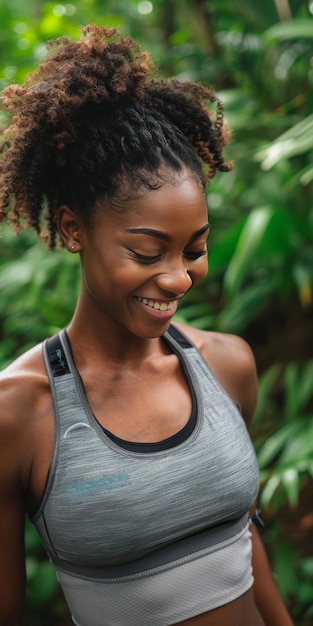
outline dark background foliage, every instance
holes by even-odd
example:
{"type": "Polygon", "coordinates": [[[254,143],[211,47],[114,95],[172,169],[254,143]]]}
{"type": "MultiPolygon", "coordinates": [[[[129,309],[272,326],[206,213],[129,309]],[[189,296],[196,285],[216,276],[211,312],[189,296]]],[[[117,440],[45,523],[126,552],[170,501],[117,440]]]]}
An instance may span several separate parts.
{"type": "MultiPolygon", "coordinates": [[[[45,41],[64,34],[78,36],[80,26],[91,22],[117,26],[123,34],[129,34],[151,52],[163,75],[194,79],[213,85],[224,101],[227,120],[234,132],[228,154],[235,162],[234,172],[216,177],[209,190],[208,201],[212,231],[210,238],[210,272],[204,283],[187,297],[176,318],[200,327],[239,334],[248,340],[254,351],[260,376],[260,397],[253,424],[253,437],[259,460],[262,484],[260,498],[266,521],[263,536],[278,584],[298,626],[313,625],[313,514],[312,510],[313,442],[313,215],[312,197],[313,169],[313,3],[309,0],[153,0],[149,1],[87,0],[61,4],[41,0],[0,0],[0,85],[17,82],[45,55],[45,41]]],[[[77,259],[60,250],[49,254],[29,231],[17,236],[2,227],[0,246],[0,366],[4,366],[20,353],[67,324],[72,314],[80,278],[77,259]]],[[[27,524],[28,626],[65,626],[71,622],[56,583],[54,572],[45,559],[35,531],[27,524]]]]}

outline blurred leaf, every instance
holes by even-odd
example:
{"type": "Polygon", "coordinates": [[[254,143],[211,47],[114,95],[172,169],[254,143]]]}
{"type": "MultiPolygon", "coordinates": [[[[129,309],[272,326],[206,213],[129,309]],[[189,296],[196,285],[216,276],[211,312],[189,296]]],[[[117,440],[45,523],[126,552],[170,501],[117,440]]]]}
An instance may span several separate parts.
{"type": "Polygon", "coordinates": [[[288,593],[293,592],[296,580],[294,564],[295,558],[294,552],[291,545],[280,537],[277,542],[277,547],[274,564],[276,577],[279,582],[280,589],[283,599],[287,597],[288,593]]]}
{"type": "Polygon", "coordinates": [[[309,557],[302,561],[301,566],[302,571],[309,577],[313,579],[313,557],[309,557]]]}
{"type": "Polygon", "coordinates": [[[42,604],[56,592],[58,585],[55,570],[49,561],[38,562],[33,559],[27,558],[26,563],[28,580],[31,587],[33,601],[36,606],[42,604]]]}
{"type": "Polygon", "coordinates": [[[293,20],[287,21],[282,22],[273,26],[264,33],[265,38],[268,42],[272,42],[273,40],[280,41],[284,41],[290,39],[300,39],[307,38],[311,40],[313,39],[313,23],[312,19],[297,19],[297,21],[293,20]]]}
{"type": "Polygon", "coordinates": [[[299,178],[300,176],[300,182],[304,185],[308,185],[313,179],[313,167],[310,165],[300,171],[299,178]]]}
{"type": "Polygon", "coordinates": [[[272,216],[272,210],[268,207],[262,207],[252,211],[248,217],[242,231],[236,248],[225,274],[224,281],[225,292],[229,298],[233,297],[240,287],[246,274],[248,273],[251,261],[255,254],[259,246],[263,236],[272,216]]]}
{"type": "Polygon", "coordinates": [[[281,366],[277,364],[268,369],[262,376],[259,380],[258,396],[257,405],[254,413],[253,420],[253,426],[257,426],[264,416],[267,406],[270,393],[273,387],[281,373],[281,366]]]}
{"type": "Polygon", "coordinates": [[[298,288],[299,296],[301,302],[304,307],[312,306],[313,302],[313,284],[312,273],[308,267],[303,264],[299,263],[295,265],[293,271],[293,277],[296,284],[298,288]]]}
{"type": "Polygon", "coordinates": [[[210,275],[225,268],[230,261],[235,250],[245,222],[244,219],[240,219],[236,223],[226,230],[221,231],[214,240],[214,244],[211,245],[209,238],[209,271],[210,275]]]}
{"type": "Polygon", "coordinates": [[[297,505],[299,496],[299,490],[300,484],[299,475],[298,471],[294,468],[289,468],[282,473],[281,478],[282,483],[288,498],[289,504],[293,507],[297,505]]]}
{"type": "Polygon", "coordinates": [[[281,481],[279,476],[275,474],[272,474],[266,483],[261,493],[261,499],[260,497],[261,506],[265,508],[268,507],[275,493],[279,486],[281,481]]]}
{"type": "Polygon", "coordinates": [[[217,320],[216,325],[217,329],[222,332],[229,332],[237,334],[241,334],[250,321],[259,313],[262,308],[267,297],[274,292],[277,287],[277,283],[274,277],[270,277],[273,278],[263,282],[248,286],[244,289],[238,290],[238,294],[234,295],[230,302],[226,302],[224,307],[217,320]]]}
{"type": "Polygon", "coordinates": [[[256,160],[261,161],[261,165],[264,170],[268,170],[284,158],[289,158],[299,154],[301,154],[313,149],[313,115],[310,115],[281,135],[266,148],[263,148],[255,154],[256,160]]]}
{"type": "Polygon", "coordinates": [[[298,423],[298,432],[295,432],[293,436],[288,443],[288,445],[283,450],[279,462],[282,464],[289,463],[289,464],[293,463],[300,470],[305,467],[307,463],[311,464],[313,461],[313,417],[306,419],[304,424],[298,423]]]}
{"type": "Polygon", "coordinates": [[[286,402],[286,418],[290,421],[296,422],[301,410],[305,407],[306,404],[312,396],[312,387],[313,363],[311,360],[302,371],[299,368],[295,363],[291,363],[286,367],[285,376],[286,402]]]}
{"type": "Polygon", "coordinates": [[[297,432],[298,428],[298,424],[293,422],[283,426],[276,432],[267,438],[265,442],[258,452],[258,460],[261,470],[274,460],[281,451],[293,435],[297,432]]]}

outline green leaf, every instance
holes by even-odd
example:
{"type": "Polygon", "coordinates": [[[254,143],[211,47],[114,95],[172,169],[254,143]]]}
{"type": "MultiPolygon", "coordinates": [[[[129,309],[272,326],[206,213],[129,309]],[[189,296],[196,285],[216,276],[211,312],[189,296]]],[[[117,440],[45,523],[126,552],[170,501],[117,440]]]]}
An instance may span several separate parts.
{"type": "Polygon", "coordinates": [[[264,34],[265,40],[269,42],[276,41],[284,41],[290,39],[313,39],[313,24],[312,19],[298,19],[296,20],[285,21],[275,25],[267,30],[264,34]]]}
{"type": "MultiPolygon", "coordinates": [[[[209,242],[209,276],[225,268],[229,263],[235,250],[243,228],[246,221],[242,218],[226,229],[222,229],[215,239],[211,250],[211,245],[209,242]]],[[[208,200],[210,203],[210,195],[208,200]]]]}
{"type": "Polygon", "coordinates": [[[303,471],[309,465],[313,462],[313,417],[308,417],[304,420],[300,421],[298,416],[296,414],[295,419],[297,420],[298,428],[298,432],[295,432],[288,442],[288,443],[282,451],[279,461],[282,464],[291,464],[295,467],[297,467],[299,471],[303,471]]]}
{"type": "Polygon", "coordinates": [[[263,469],[277,457],[291,437],[295,435],[299,427],[297,422],[293,422],[283,426],[273,434],[267,438],[265,442],[258,452],[258,460],[260,468],[263,469]]]}
{"type": "Polygon", "coordinates": [[[296,580],[296,576],[295,567],[290,566],[295,562],[296,553],[294,547],[283,537],[279,536],[277,539],[273,568],[273,572],[277,579],[281,593],[285,599],[289,592],[293,591],[296,580]]]}
{"type": "Polygon", "coordinates": [[[261,161],[261,167],[265,170],[269,170],[283,158],[289,158],[296,155],[305,153],[313,148],[313,115],[310,115],[300,122],[290,128],[269,145],[256,153],[254,158],[258,161],[261,161]]]}
{"type": "Polygon", "coordinates": [[[313,579],[313,557],[309,557],[305,559],[304,559],[301,564],[301,569],[305,575],[313,579]]]}
{"type": "Polygon", "coordinates": [[[300,181],[302,185],[308,185],[313,179],[313,167],[310,165],[300,171],[299,175],[300,181]]]}
{"type": "Polygon", "coordinates": [[[281,481],[287,495],[289,503],[291,507],[295,507],[297,505],[299,496],[299,488],[300,484],[298,471],[294,468],[289,468],[284,471],[281,476],[281,481]]]}
{"type": "Polygon", "coordinates": [[[259,379],[258,398],[256,407],[253,418],[253,426],[257,426],[263,417],[266,410],[266,406],[268,402],[270,392],[274,385],[277,381],[281,373],[281,366],[277,364],[268,369],[259,379]]]}
{"type": "Polygon", "coordinates": [[[260,502],[262,507],[266,508],[268,506],[280,484],[280,478],[278,475],[274,474],[268,479],[261,493],[260,502]]]}
{"type": "Polygon", "coordinates": [[[33,559],[27,559],[26,564],[29,583],[32,591],[32,598],[35,605],[43,604],[48,599],[55,593],[58,587],[58,584],[54,568],[49,561],[36,561],[33,559]]]}
{"type": "Polygon", "coordinates": [[[234,253],[224,277],[224,287],[226,295],[231,299],[241,286],[241,285],[250,268],[250,262],[255,255],[273,214],[271,207],[260,207],[252,211],[248,217],[242,231],[234,253]]]}
{"type": "Polygon", "coordinates": [[[287,367],[285,371],[285,377],[286,403],[286,419],[289,421],[297,415],[298,411],[299,404],[298,385],[298,376],[299,374],[297,365],[294,363],[290,363],[287,367]]]}
{"type": "Polygon", "coordinates": [[[273,276],[267,281],[260,284],[258,283],[250,285],[244,289],[238,290],[238,293],[230,301],[225,304],[224,308],[220,314],[216,323],[217,329],[222,332],[228,332],[240,334],[243,332],[249,322],[254,318],[264,305],[264,303],[277,288],[277,282],[273,276]]]}
{"type": "Polygon", "coordinates": [[[312,396],[313,364],[310,360],[306,365],[306,366],[300,369],[295,363],[290,363],[286,368],[284,377],[286,394],[286,416],[288,420],[298,419],[301,411],[309,401],[312,396]]]}
{"type": "Polygon", "coordinates": [[[299,389],[299,395],[301,399],[300,402],[300,406],[303,407],[307,404],[312,397],[313,393],[312,387],[313,375],[313,359],[312,361],[307,362],[304,368],[302,368],[301,379],[299,389]]]}

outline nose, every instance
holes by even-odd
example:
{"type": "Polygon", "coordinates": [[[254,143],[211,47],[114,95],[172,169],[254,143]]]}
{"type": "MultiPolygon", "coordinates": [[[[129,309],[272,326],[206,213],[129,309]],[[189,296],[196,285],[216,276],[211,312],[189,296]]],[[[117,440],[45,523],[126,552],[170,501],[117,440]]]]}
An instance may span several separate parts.
{"type": "Polygon", "coordinates": [[[160,274],[155,279],[159,289],[166,293],[169,297],[173,298],[178,297],[182,297],[192,286],[193,282],[192,278],[187,269],[182,263],[174,267],[169,267],[167,271],[160,274]]]}

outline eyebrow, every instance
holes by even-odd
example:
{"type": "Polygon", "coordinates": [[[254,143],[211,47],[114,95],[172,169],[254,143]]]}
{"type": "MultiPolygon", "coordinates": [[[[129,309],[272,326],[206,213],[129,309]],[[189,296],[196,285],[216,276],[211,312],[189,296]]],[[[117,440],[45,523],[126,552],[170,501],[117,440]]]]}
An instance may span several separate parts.
{"type": "MultiPolygon", "coordinates": [[[[156,229],[148,228],[126,228],[126,232],[134,234],[142,234],[154,237],[162,240],[168,242],[172,239],[168,234],[162,231],[156,229]]],[[[207,223],[193,234],[189,241],[192,242],[198,238],[210,229],[210,225],[211,224],[207,223]]]]}

